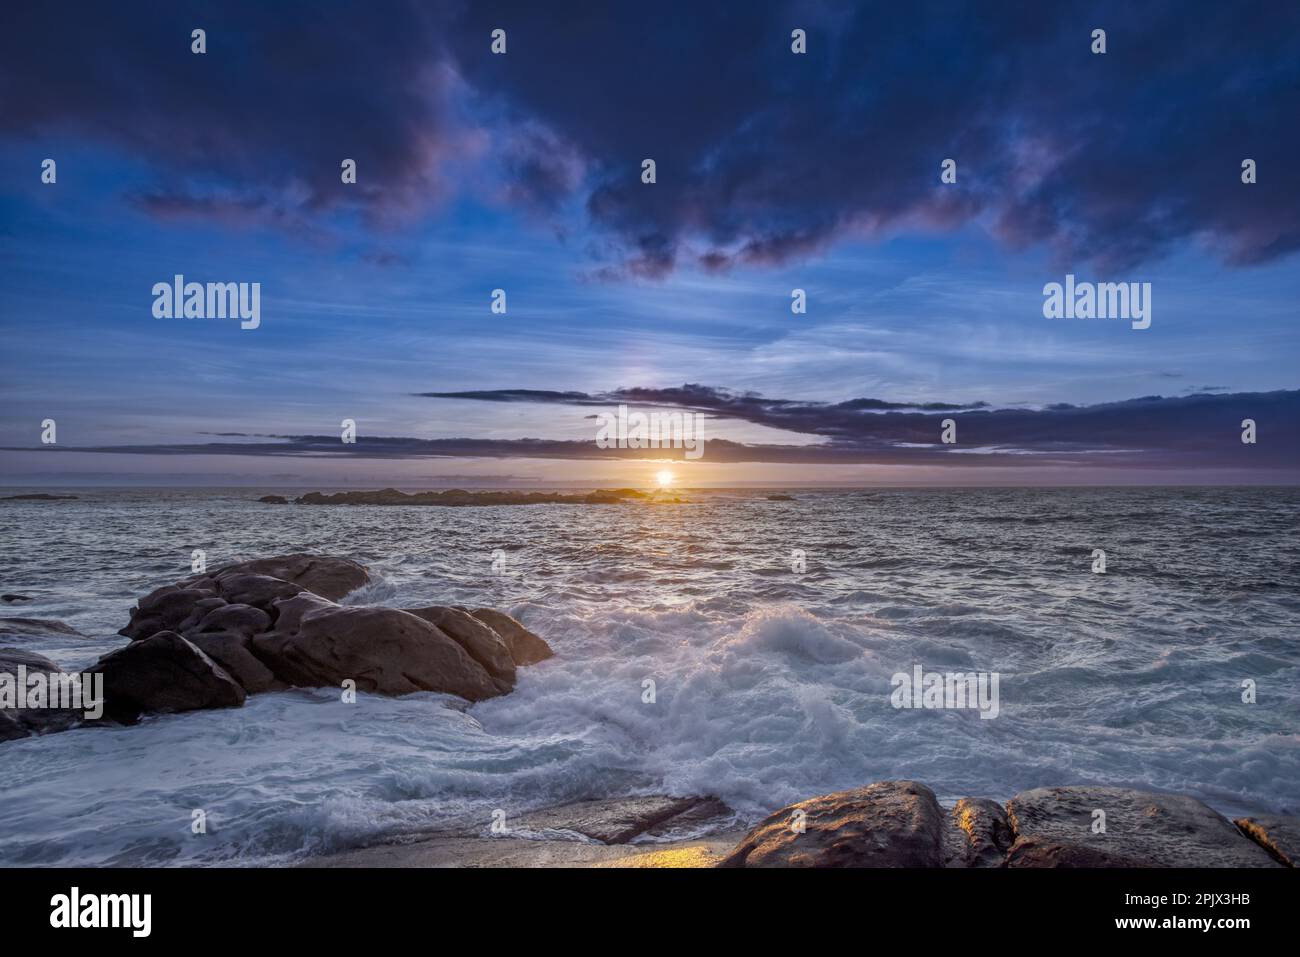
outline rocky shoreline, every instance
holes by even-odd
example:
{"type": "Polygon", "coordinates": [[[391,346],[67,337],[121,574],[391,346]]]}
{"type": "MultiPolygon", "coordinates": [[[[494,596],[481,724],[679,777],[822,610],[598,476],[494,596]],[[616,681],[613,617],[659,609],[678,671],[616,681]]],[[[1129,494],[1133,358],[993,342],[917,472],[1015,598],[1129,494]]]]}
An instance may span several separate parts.
{"type": "MultiPolygon", "coordinates": [[[[120,632],[130,643],[102,657],[85,674],[101,676],[105,720],[130,725],[144,715],[241,706],[249,694],[299,687],[398,695],[421,691],[444,692],[473,702],[511,692],[518,669],[553,656],[548,643],[500,610],[433,606],[409,609],[339,604],[339,599],[370,582],[368,571],[356,562],[334,557],[295,554],[233,564],[158,588],[141,599],[120,632]]],[[[0,742],[82,725],[84,715],[75,709],[42,707],[0,708],[0,742]]],[[[42,676],[51,686],[64,674],[56,662],[18,647],[0,647],[0,673],[42,676]]],[[[6,637],[85,637],[61,622],[20,618],[0,618],[0,646],[6,637]]]]}
{"type": "Polygon", "coordinates": [[[451,827],[413,841],[378,845],[314,858],[302,867],[609,867],[1014,868],[1293,868],[1300,859],[1300,818],[1276,816],[1241,818],[1232,823],[1195,798],[1118,788],[1083,786],[1043,788],[1020,792],[1003,805],[985,798],[962,798],[951,807],[941,806],[931,789],[915,781],[885,781],[800,802],[777,810],[747,832],[738,830],[734,813],[716,799],[657,796],[580,802],[526,814],[493,832],[489,825],[451,827]]]}
{"type": "MultiPolygon", "coordinates": [[[[304,866],[509,866],[1038,868],[1071,867],[1295,867],[1300,858],[1300,818],[1266,814],[1230,821],[1194,797],[1097,786],[1044,787],[1018,793],[1004,803],[968,796],[945,808],[926,785],[913,781],[883,781],[782,807],[746,831],[738,815],[717,798],[654,795],[578,802],[497,821],[461,821],[411,839],[312,859],[304,866]]],[[[433,605],[407,609],[339,603],[371,579],[365,567],[349,559],[294,553],[229,565],[160,587],[139,600],[120,632],[129,643],[105,655],[85,673],[102,677],[104,719],[88,721],[76,708],[0,707],[0,742],[104,723],[129,725],[148,715],[242,706],[248,695],[299,687],[395,695],[434,690],[474,702],[512,692],[520,669],[553,657],[549,643],[500,610],[433,605]]],[[[52,684],[64,677],[55,662],[5,641],[86,638],[61,621],[0,617],[0,670],[12,690],[17,675],[37,675],[52,684]]]]}

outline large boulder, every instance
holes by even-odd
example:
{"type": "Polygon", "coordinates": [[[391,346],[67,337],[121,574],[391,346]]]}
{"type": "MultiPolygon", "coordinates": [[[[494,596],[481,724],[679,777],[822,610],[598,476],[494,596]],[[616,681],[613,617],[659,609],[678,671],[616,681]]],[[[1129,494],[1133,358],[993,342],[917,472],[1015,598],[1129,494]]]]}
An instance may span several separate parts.
{"type": "Polygon", "coordinates": [[[279,679],[268,666],[251,652],[251,636],[239,632],[224,631],[220,632],[190,633],[185,636],[191,643],[220,666],[249,694],[287,689],[290,684],[279,679]]]}
{"type": "Polygon", "coordinates": [[[1076,786],[1040,788],[1019,793],[1007,803],[1008,817],[1018,841],[1008,866],[1108,866],[1169,867],[1263,867],[1278,866],[1268,852],[1248,839],[1226,819],[1200,801],[1187,796],[1152,793],[1114,787],[1076,786]]]}
{"type": "Polygon", "coordinates": [[[814,798],[780,809],[756,826],[718,866],[731,867],[941,867],[943,863],[945,817],[932,790],[914,781],[887,781],[814,798]]]}
{"type": "Polygon", "coordinates": [[[170,631],[164,631],[136,641],[101,658],[92,670],[103,673],[106,713],[111,719],[132,724],[142,713],[168,713],[213,708],[242,706],[246,692],[227,672],[193,644],[180,635],[170,631]]]}
{"type": "Polygon", "coordinates": [[[456,642],[435,626],[421,618],[395,608],[327,605],[302,611],[296,606],[288,617],[280,615],[275,631],[254,637],[249,648],[280,679],[301,687],[340,686],[345,679],[354,679],[358,690],[398,695],[421,691],[447,692],[476,702],[502,693],[485,669],[456,642]]]}
{"type": "MultiPolygon", "coordinates": [[[[14,707],[0,707],[0,742],[29,736],[66,730],[84,721],[85,711],[66,708],[42,707],[17,708],[15,700],[14,707]]],[[[15,685],[20,676],[41,673],[49,680],[57,680],[64,674],[58,665],[47,657],[17,648],[0,648],[0,672],[10,676],[15,685]]]]}
{"type": "Polygon", "coordinates": [[[476,661],[484,668],[500,690],[504,693],[513,689],[516,681],[516,665],[508,645],[498,633],[479,619],[459,609],[441,606],[405,609],[410,613],[432,624],[454,640],[476,661]]]}
{"type": "Polygon", "coordinates": [[[469,611],[472,616],[485,624],[498,634],[505,642],[516,665],[520,666],[531,665],[551,657],[555,654],[546,641],[523,626],[519,621],[505,613],[490,608],[480,608],[469,611]]]}

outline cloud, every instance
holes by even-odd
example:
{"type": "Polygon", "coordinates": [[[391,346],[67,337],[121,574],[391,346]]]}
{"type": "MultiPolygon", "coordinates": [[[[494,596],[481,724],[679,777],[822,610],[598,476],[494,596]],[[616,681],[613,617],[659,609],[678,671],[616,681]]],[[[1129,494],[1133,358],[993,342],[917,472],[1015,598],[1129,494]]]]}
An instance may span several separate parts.
{"type": "Polygon", "coordinates": [[[1014,248],[1045,247],[1065,266],[1115,273],[1163,256],[1180,243],[1201,242],[1230,265],[1278,260],[1300,247],[1300,182],[1288,172],[1300,145],[1300,8],[1293,4],[1189,2],[1070,4],[829,4],[753,0],[742,5],[687,2],[603,5],[565,19],[538,2],[381,2],[365,6],[250,1],[190,8],[185,4],[18,4],[0,36],[0,137],[72,135],[113,144],[157,173],[160,186],[131,196],[132,205],[158,218],[194,217],[304,232],[304,221],[344,210],[375,228],[426,216],[470,183],[500,201],[558,220],[578,209],[597,279],[662,279],[684,265],[715,273],[741,266],[764,268],[817,255],[837,242],[974,225],[1014,248]],[[499,25],[509,31],[508,55],[489,53],[488,32],[499,25]],[[208,54],[191,55],[188,34],[197,23],[208,30],[208,54]],[[359,184],[343,188],[338,165],[344,156],[358,160],[359,184]],[[1240,162],[1248,156],[1259,164],[1259,183],[1240,184],[1240,162]],[[1090,53],[1090,32],[1101,24],[1108,32],[1108,53],[1090,53]],[[658,163],[658,183],[641,184],[639,163],[648,156],[658,163]],[[793,25],[808,31],[808,54],[789,52],[793,25]],[[939,163],[957,160],[958,184],[939,184],[939,163]]]}
{"type": "MultiPolygon", "coordinates": [[[[1064,466],[1163,469],[1220,468],[1282,470],[1294,478],[1300,469],[1300,390],[1172,397],[1151,396],[1088,406],[1061,403],[1038,409],[1011,409],[929,403],[924,407],[872,399],[855,399],[837,403],[813,403],[771,398],[690,384],[677,389],[624,389],[600,395],[538,390],[477,391],[424,394],[436,398],[498,402],[531,402],[605,408],[620,402],[704,412],[714,418],[757,423],[824,439],[816,444],[748,444],[708,437],[704,460],[713,463],[847,464],[1035,467],[1064,466]],[[940,445],[941,422],[948,417],[956,421],[958,445],[940,445]],[[1259,443],[1245,446],[1240,439],[1243,418],[1257,421],[1259,443]]],[[[596,446],[593,440],[445,438],[358,435],[355,444],[342,445],[337,435],[263,435],[224,433],[215,437],[241,441],[109,446],[82,448],[55,446],[52,450],[129,454],[312,457],[380,459],[494,458],[596,460],[681,458],[680,451],[656,449],[601,449],[596,446]]]]}

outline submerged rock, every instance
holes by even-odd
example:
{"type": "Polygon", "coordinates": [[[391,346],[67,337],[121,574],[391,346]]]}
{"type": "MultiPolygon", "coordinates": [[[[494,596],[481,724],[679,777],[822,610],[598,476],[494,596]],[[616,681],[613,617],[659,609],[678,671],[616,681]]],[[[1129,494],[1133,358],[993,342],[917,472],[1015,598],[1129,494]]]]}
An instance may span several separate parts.
{"type": "Polygon", "coordinates": [[[0,638],[73,638],[84,639],[88,637],[60,620],[11,617],[0,618],[0,638]]]}
{"type": "Polygon", "coordinates": [[[282,496],[276,495],[268,495],[260,497],[257,501],[260,503],[271,504],[288,504],[288,499],[282,496]]]}

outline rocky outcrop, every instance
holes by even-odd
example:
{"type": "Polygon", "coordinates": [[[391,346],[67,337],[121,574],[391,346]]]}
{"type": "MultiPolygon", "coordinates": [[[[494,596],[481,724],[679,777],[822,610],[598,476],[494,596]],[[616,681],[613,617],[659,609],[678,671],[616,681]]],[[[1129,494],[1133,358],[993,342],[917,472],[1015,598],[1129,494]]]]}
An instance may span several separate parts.
{"type": "Polygon", "coordinates": [[[940,867],[943,862],[944,815],[932,790],[914,781],[887,781],[806,800],[779,810],[760,823],[719,865],[725,867],[940,867]]]}
{"type": "Polygon", "coordinates": [[[257,501],[260,503],[269,504],[288,504],[288,499],[282,496],[276,495],[268,495],[260,497],[257,501]]]}
{"type": "Polygon", "coordinates": [[[170,713],[212,708],[242,706],[246,692],[223,668],[178,633],[164,631],[136,641],[102,658],[92,669],[103,673],[106,715],[117,722],[134,723],[142,713],[170,713]]]}
{"type": "Polygon", "coordinates": [[[1229,821],[1198,800],[1187,796],[1151,793],[1112,787],[1075,786],[1036,789],[1019,793],[1007,803],[1007,812],[1018,842],[1033,839],[1038,860],[1055,853],[1063,860],[1085,859],[1094,854],[1144,867],[1272,867],[1275,862],[1261,847],[1246,839],[1229,821]],[[1046,849],[1053,844],[1059,849],[1054,853],[1046,849]]]}
{"type": "Polygon", "coordinates": [[[780,809],[756,826],[718,865],[732,867],[886,867],[1133,868],[1178,867],[1221,868],[1294,866],[1300,834],[1299,819],[1273,816],[1243,819],[1233,824],[1195,798],[1118,788],[1083,786],[1035,789],[1019,793],[1003,808],[988,799],[962,798],[946,813],[926,786],[910,781],[889,781],[811,799],[780,809]]]}
{"type": "Polygon", "coordinates": [[[1293,868],[1300,865],[1300,818],[1292,816],[1267,815],[1236,819],[1234,822],[1241,832],[1261,847],[1280,863],[1293,868]]]}
{"type": "Polygon", "coordinates": [[[420,691],[448,692],[475,702],[513,690],[517,667],[552,656],[547,643],[509,616],[486,608],[473,613],[445,606],[428,606],[405,611],[383,607],[338,605],[337,600],[370,580],[364,567],[347,559],[297,554],[234,564],[157,589],[139,602],[122,634],[138,641],[165,632],[175,632],[213,661],[248,694],[293,687],[340,687],[345,680],[356,681],[356,690],[397,695],[420,691]]]}

